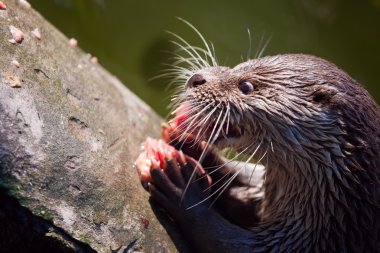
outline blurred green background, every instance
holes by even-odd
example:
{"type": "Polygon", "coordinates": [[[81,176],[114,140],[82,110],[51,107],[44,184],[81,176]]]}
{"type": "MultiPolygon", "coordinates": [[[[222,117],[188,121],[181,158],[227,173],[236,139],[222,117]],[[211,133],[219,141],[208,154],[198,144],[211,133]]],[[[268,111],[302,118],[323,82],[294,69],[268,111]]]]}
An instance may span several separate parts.
{"type": "Polygon", "coordinates": [[[81,48],[98,57],[99,63],[120,79],[134,92],[149,104],[161,115],[165,115],[167,111],[166,107],[169,101],[170,91],[165,89],[169,80],[161,79],[147,82],[166,67],[161,63],[168,63],[170,55],[162,51],[175,50],[174,46],[168,41],[173,38],[164,31],[169,30],[180,35],[193,44],[201,45],[200,40],[191,29],[174,17],[178,16],[190,21],[206,38],[214,44],[220,65],[234,66],[246,58],[249,46],[247,29],[251,30],[253,54],[261,42],[271,38],[264,55],[270,55],[286,53],[304,53],[317,55],[335,63],[363,85],[379,103],[380,99],[380,87],[378,82],[380,73],[380,0],[259,0],[231,1],[215,0],[209,1],[159,0],[52,0],[46,1],[30,0],[30,4],[66,35],[77,39],[81,48]]]}

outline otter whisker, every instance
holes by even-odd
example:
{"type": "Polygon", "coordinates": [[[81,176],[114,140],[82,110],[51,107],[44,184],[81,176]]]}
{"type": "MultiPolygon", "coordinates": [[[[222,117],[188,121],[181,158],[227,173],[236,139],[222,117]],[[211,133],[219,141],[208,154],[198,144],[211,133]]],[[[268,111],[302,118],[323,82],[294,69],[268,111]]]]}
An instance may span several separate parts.
{"type": "MultiPolygon", "coordinates": [[[[233,176],[224,183],[221,187],[204,199],[195,204],[191,206],[186,208],[186,210],[188,210],[199,205],[203,203],[212,197],[219,192],[220,192],[214,201],[211,203],[209,209],[213,205],[219,196],[226,190],[229,185],[238,175],[245,167],[248,162],[250,161],[257,151],[257,148],[252,155],[248,158],[246,163],[245,166],[243,166],[233,174],[233,176]]],[[[248,149],[252,144],[245,148],[248,149]]],[[[230,172],[226,174],[226,175],[230,175],[230,172]]],[[[246,151],[247,150],[243,150],[241,153],[246,151]]],[[[236,164],[234,167],[235,167],[238,165],[236,164]]],[[[225,176],[221,177],[224,178],[224,177],[225,176]]],[[[220,181],[219,179],[218,182],[220,181]]],[[[183,195],[184,197],[184,194],[183,195]]]]}
{"type": "Polygon", "coordinates": [[[216,185],[224,179],[231,175],[232,173],[231,171],[237,167],[238,165],[238,163],[236,163],[231,169],[230,171],[229,171],[225,174],[219,179],[211,184],[211,185],[204,189],[203,192],[205,192],[212,188],[212,187],[216,185]]]}
{"type": "Polygon", "coordinates": [[[194,65],[193,67],[192,63],[189,58],[184,58],[182,59],[173,59],[176,61],[173,63],[177,63],[179,64],[183,63],[187,63],[192,67],[190,68],[191,69],[180,66],[174,66],[171,64],[164,63],[163,65],[165,66],[172,67],[166,70],[169,73],[178,74],[177,79],[184,80],[186,80],[188,76],[191,76],[196,70],[196,66],[194,65]]]}
{"type": "MultiPolygon", "coordinates": [[[[170,85],[175,85],[177,86],[173,89],[173,93],[174,93],[170,100],[170,103],[168,107],[169,109],[171,108],[175,108],[173,107],[172,107],[174,102],[177,106],[178,102],[178,100],[180,96],[180,92],[181,94],[183,91],[183,87],[182,87],[176,84],[179,84],[179,81],[173,81],[168,84],[170,85]]],[[[184,81],[180,81],[181,83],[184,81]]]]}
{"type": "MultiPolygon", "coordinates": [[[[189,102],[191,105],[190,110],[189,108],[186,112],[186,115],[192,115],[193,112],[198,110],[200,107],[204,107],[204,103],[202,102],[198,102],[193,100],[189,100],[189,102]]],[[[171,114],[173,115],[177,113],[180,108],[181,107],[174,107],[175,109],[172,108],[172,110],[171,114]]],[[[172,100],[173,103],[176,100],[172,100]]],[[[179,103],[182,101],[176,101],[179,103]]],[[[177,95],[177,99],[179,96],[180,95],[177,95]]]]}
{"type": "Polygon", "coordinates": [[[249,41],[249,48],[247,54],[247,60],[246,58],[247,62],[250,58],[251,60],[252,48],[252,40],[250,30],[251,29],[247,28],[248,37],[249,41]]]}
{"type": "Polygon", "coordinates": [[[203,168],[205,169],[209,171],[211,171],[207,174],[212,174],[217,170],[224,166],[229,164],[230,163],[234,160],[239,160],[239,156],[243,155],[245,151],[246,151],[255,143],[251,143],[251,144],[244,148],[243,147],[239,147],[239,150],[243,150],[237,153],[231,158],[226,158],[229,157],[230,157],[231,153],[233,153],[234,150],[232,149],[228,149],[228,153],[224,157],[226,161],[221,165],[217,165],[205,167],[203,168]]]}
{"type": "MultiPolygon", "coordinates": [[[[188,137],[184,140],[185,136],[187,136],[186,133],[192,134],[198,127],[199,129],[199,124],[197,121],[197,120],[207,108],[211,106],[213,104],[210,104],[204,108],[196,114],[193,115],[181,123],[177,128],[182,134],[171,141],[171,143],[175,141],[182,142],[183,142],[180,148],[181,150],[188,137]],[[189,130],[193,125],[193,128],[190,132],[189,130]],[[185,128],[186,126],[186,130],[185,128]]],[[[200,132],[202,129],[201,127],[200,132]]]]}
{"type": "MultiPolygon", "coordinates": [[[[191,108],[186,111],[186,116],[194,115],[196,115],[192,113],[197,112],[199,112],[199,108],[200,108],[204,107],[204,103],[199,102],[195,102],[190,100],[191,102],[191,106],[192,104],[191,108]]],[[[177,112],[177,110],[181,108],[177,107],[177,109],[173,110],[172,114],[178,113],[177,112]]]]}
{"type": "Polygon", "coordinates": [[[185,57],[176,53],[172,52],[168,52],[168,53],[173,55],[174,56],[169,59],[173,61],[172,63],[164,63],[164,65],[167,65],[173,68],[181,69],[184,66],[178,66],[181,64],[186,63],[192,68],[188,69],[191,73],[192,72],[199,70],[199,68],[195,59],[193,58],[195,57],[185,57]]]}
{"type": "MultiPolygon", "coordinates": [[[[177,54],[176,54],[179,58],[188,59],[186,62],[190,62],[190,65],[196,66],[198,70],[199,69],[206,67],[209,67],[209,63],[199,55],[199,53],[193,47],[189,46],[184,46],[179,43],[175,41],[170,41],[174,44],[178,46],[181,51],[185,51],[191,58],[185,58],[177,54]],[[193,51],[195,54],[195,55],[192,53],[193,51]]],[[[178,38],[182,38],[180,37],[178,36],[178,38]]]]}
{"type": "MultiPolygon", "coordinates": [[[[200,53],[203,53],[205,57],[205,59],[201,58],[198,58],[204,60],[208,63],[209,66],[209,64],[208,60],[213,57],[213,55],[209,55],[211,54],[206,50],[200,47],[194,46],[188,47],[190,46],[184,46],[180,48],[179,47],[178,51],[183,51],[183,49],[186,49],[195,50],[200,53]]],[[[177,54],[177,56],[181,56],[179,55],[177,54]]]]}
{"type": "Polygon", "coordinates": [[[195,62],[198,60],[202,60],[197,62],[199,63],[203,62],[203,66],[201,63],[201,66],[206,67],[204,66],[209,66],[209,63],[202,58],[202,57],[197,50],[184,39],[178,35],[174,33],[170,32],[167,32],[179,40],[177,41],[173,40],[169,41],[179,47],[171,54],[173,54],[177,56],[184,57],[176,52],[178,52],[183,51],[187,53],[187,55],[191,56],[195,62]]]}
{"type": "MultiPolygon", "coordinates": [[[[160,73],[148,79],[147,81],[150,82],[160,78],[165,78],[170,80],[170,81],[165,89],[169,89],[173,84],[178,84],[175,86],[179,87],[181,92],[182,92],[184,88],[182,85],[187,79],[193,75],[193,72],[185,68],[181,67],[176,67],[178,68],[174,68],[163,70],[165,71],[160,71],[160,73]]],[[[174,91],[174,94],[179,94],[179,91],[174,91]]],[[[163,64],[166,65],[168,64],[163,64]]]]}
{"type": "MultiPolygon", "coordinates": [[[[198,136],[202,136],[202,134],[206,131],[208,127],[207,123],[210,118],[217,109],[217,107],[214,107],[203,119],[196,124],[193,131],[196,131],[194,130],[200,127],[200,128],[198,132],[194,142],[197,143],[198,139],[198,136]]],[[[210,106],[214,104],[215,103],[211,103],[210,106]]]]}
{"type": "Polygon", "coordinates": [[[200,64],[200,68],[205,67],[210,67],[209,63],[203,59],[195,49],[185,40],[180,36],[172,32],[168,31],[167,32],[175,37],[180,41],[186,45],[184,46],[180,44],[181,43],[174,41],[170,41],[179,47],[180,49],[184,51],[195,59],[201,59],[204,64],[205,65],[201,65],[199,61],[196,61],[200,64]],[[194,54],[197,56],[196,58],[194,55],[194,54]],[[185,48],[188,47],[189,49],[185,48]]]}
{"type": "Polygon", "coordinates": [[[215,51],[215,48],[212,42],[210,42],[211,47],[212,51],[212,53],[211,58],[215,59],[213,61],[213,67],[217,67],[218,66],[217,59],[215,51]]]}
{"type": "Polygon", "coordinates": [[[262,157],[256,162],[254,167],[252,171],[249,179],[248,184],[249,185],[252,179],[254,172],[255,171],[257,166],[262,160],[266,155],[268,150],[266,150],[262,157]]]}
{"type": "Polygon", "coordinates": [[[211,203],[209,207],[210,209],[213,205],[217,200],[224,192],[232,182],[239,174],[242,170],[246,168],[246,166],[249,162],[254,156],[256,153],[258,149],[259,148],[257,148],[246,161],[244,165],[238,170],[237,170],[231,178],[219,189],[216,191],[220,191],[218,190],[222,189],[217,196],[211,203]]]}
{"type": "Polygon", "coordinates": [[[173,100],[173,98],[178,97],[180,93],[184,92],[183,91],[183,87],[180,86],[181,83],[183,83],[183,80],[179,80],[173,79],[174,80],[170,81],[165,89],[169,89],[173,86],[175,86],[176,87],[172,88],[173,94],[173,96],[169,97],[170,99],[168,100],[172,102],[176,99],[173,100]],[[175,95],[176,94],[178,95],[175,95]]]}
{"type": "Polygon", "coordinates": [[[198,132],[194,140],[194,142],[193,146],[200,142],[201,141],[201,137],[205,135],[207,131],[207,129],[209,129],[211,123],[206,120],[201,120],[203,121],[199,123],[202,127],[198,132]],[[205,122],[204,124],[202,123],[205,122]]]}
{"type": "MultiPolygon", "coordinates": [[[[225,121],[227,114],[227,110],[221,124],[220,125],[218,130],[216,134],[215,135],[214,139],[211,141],[212,143],[215,142],[216,138],[219,136],[220,132],[221,131],[225,121]]],[[[203,135],[202,128],[201,131],[199,131],[195,139],[194,144],[194,145],[198,142],[198,138],[199,138],[203,135]]],[[[204,132],[205,130],[206,132],[209,127],[210,123],[206,125],[201,122],[198,124],[203,125],[201,126],[205,129],[204,132]]],[[[207,123],[208,119],[206,117],[204,121],[207,123]]],[[[216,124],[217,126],[217,123],[216,124]]]]}
{"type": "Polygon", "coordinates": [[[179,71],[175,72],[176,71],[171,71],[169,72],[170,71],[166,72],[156,75],[151,78],[150,78],[146,81],[150,82],[157,79],[162,78],[177,78],[178,75],[183,75],[183,73],[179,71]]]}
{"type": "MultiPolygon", "coordinates": [[[[220,131],[221,131],[224,124],[225,120],[227,116],[227,109],[225,115],[223,118],[221,123],[219,124],[219,122],[220,118],[223,113],[223,110],[221,110],[221,111],[216,122],[214,126],[214,128],[210,136],[210,137],[206,143],[206,147],[208,145],[212,145],[215,141],[216,139],[219,135],[220,131]],[[219,127],[215,135],[214,132],[214,131],[218,125],[219,125],[219,127]],[[210,143],[210,140],[213,135],[214,135],[214,138],[213,138],[210,143]]],[[[205,150],[207,149],[205,148],[202,153],[202,154],[199,159],[199,161],[200,163],[203,159],[203,154],[206,154],[205,150]]],[[[216,109],[218,107],[217,105],[216,109]]]]}
{"type": "MultiPolygon", "coordinates": [[[[218,125],[218,124],[223,113],[223,110],[221,110],[217,119],[214,124],[214,126],[212,130],[209,138],[206,143],[208,144],[206,145],[212,145],[214,142],[216,138],[217,134],[215,134],[215,130],[217,129],[218,125]]],[[[213,111],[215,111],[220,106],[221,102],[216,106],[215,107],[213,111]]],[[[218,134],[220,130],[222,126],[222,124],[217,131],[218,134]]],[[[199,159],[200,164],[202,162],[201,158],[203,157],[201,155],[200,161],[199,159]]],[[[202,155],[203,153],[204,153],[203,151],[202,155]]]]}
{"type": "MultiPolygon", "coordinates": [[[[193,58],[180,56],[174,53],[170,53],[174,55],[174,56],[169,59],[173,61],[170,63],[163,63],[163,65],[170,67],[172,67],[167,70],[169,70],[173,69],[180,70],[185,73],[191,73],[191,75],[195,72],[199,70],[199,68],[196,64],[193,58]],[[176,64],[178,65],[173,65],[176,64]]],[[[181,76],[177,76],[182,79],[186,79],[186,77],[181,76]]]]}
{"type": "MultiPolygon", "coordinates": [[[[195,114],[192,113],[200,110],[198,109],[202,108],[201,112],[202,111],[206,110],[203,106],[202,104],[199,104],[193,107],[188,111],[186,115],[191,115],[191,116],[182,122],[177,126],[177,129],[181,132],[194,117],[198,117],[199,116],[199,112],[195,114]]],[[[172,114],[176,112],[174,110],[173,112],[169,114],[172,114]]]]}
{"type": "MultiPolygon", "coordinates": [[[[226,107],[226,110],[225,115],[222,120],[222,122],[218,125],[220,125],[218,130],[214,136],[213,140],[212,138],[212,143],[214,143],[219,136],[220,132],[222,131],[225,121],[228,115],[228,112],[226,107]]],[[[221,114],[223,111],[224,110],[221,110],[221,114]]],[[[215,123],[218,124],[218,123],[219,122],[215,123]]]]}
{"type": "MultiPolygon", "coordinates": [[[[194,126],[194,127],[190,133],[192,133],[199,125],[199,123],[195,121],[202,115],[204,114],[202,113],[214,104],[212,103],[206,106],[200,111],[192,117],[188,119],[190,120],[190,121],[186,129],[182,133],[181,137],[179,140],[180,143],[183,139],[183,138],[192,126],[194,126]]],[[[183,125],[183,124],[187,124],[186,119],[183,123],[178,126],[178,127],[180,130],[183,125]]],[[[211,116],[216,109],[215,107],[212,111],[210,111],[208,115],[210,115],[211,116]]]]}
{"type": "MultiPolygon", "coordinates": [[[[205,167],[205,169],[209,169],[214,168],[213,170],[193,181],[194,182],[196,182],[202,179],[208,175],[210,175],[216,172],[225,166],[229,164],[235,160],[238,156],[242,154],[247,150],[253,145],[253,143],[248,146],[242,151],[237,154],[231,159],[230,159],[221,165],[215,166],[205,167]]],[[[237,166],[235,165],[233,168],[234,168],[237,166]]]]}
{"type": "MultiPolygon", "coordinates": [[[[202,41],[210,55],[212,56],[213,55],[208,44],[203,36],[192,24],[185,20],[179,17],[177,17],[178,19],[186,24],[192,29],[195,31],[202,41]]],[[[212,60],[212,65],[214,66],[218,66],[218,65],[214,56],[210,59],[212,60]]]]}
{"type": "MultiPolygon", "coordinates": [[[[186,208],[186,210],[188,210],[199,205],[203,203],[212,197],[223,189],[224,189],[223,192],[226,188],[226,184],[228,188],[228,186],[237,176],[241,171],[243,168],[243,167],[236,171],[233,176],[229,179],[218,189],[207,197],[195,204],[191,206],[186,208]]],[[[211,202],[214,203],[214,202],[215,201],[211,202]]],[[[210,206],[211,208],[211,205],[210,206]]]]}
{"type": "MultiPolygon", "coordinates": [[[[181,103],[182,99],[182,94],[177,94],[173,96],[169,105],[170,106],[168,106],[171,111],[174,111],[174,108],[178,108],[181,103]]],[[[179,87],[178,89],[180,89],[179,87]]]]}
{"type": "Polygon", "coordinates": [[[178,132],[182,133],[171,141],[173,142],[176,141],[180,142],[183,141],[184,136],[186,136],[186,133],[190,133],[191,134],[194,129],[193,129],[189,132],[190,127],[196,123],[197,118],[201,116],[203,114],[201,113],[196,113],[198,114],[194,114],[184,121],[177,126],[177,132],[178,132]]]}
{"type": "MultiPolygon", "coordinates": [[[[234,156],[233,158],[229,159],[224,163],[221,165],[215,166],[205,167],[205,169],[214,169],[211,171],[207,174],[210,175],[216,172],[222,168],[230,163],[239,156],[241,155],[251,147],[255,143],[252,143],[246,147],[241,151],[234,156]]],[[[197,179],[192,182],[196,182],[203,178],[208,175],[206,175],[202,176],[198,179],[197,179]]]]}
{"type": "Polygon", "coordinates": [[[190,56],[194,57],[191,59],[189,58],[191,61],[196,62],[202,63],[203,68],[206,67],[210,67],[210,65],[209,60],[207,55],[206,54],[204,59],[200,54],[205,54],[203,53],[208,51],[203,50],[200,48],[199,47],[187,46],[181,45],[175,52],[175,54],[180,55],[176,52],[186,51],[190,56]],[[195,52],[196,55],[190,55],[189,52],[195,52]]]}
{"type": "MultiPolygon", "coordinates": [[[[200,70],[198,66],[197,65],[201,64],[203,68],[209,66],[208,59],[199,58],[198,56],[194,56],[192,53],[191,56],[190,53],[191,48],[187,47],[182,47],[184,48],[181,48],[177,51],[184,51],[189,54],[191,57],[185,57],[176,53],[171,53],[174,55],[176,55],[171,59],[176,60],[175,64],[176,63],[180,64],[185,62],[188,63],[193,66],[193,71],[195,71],[200,70]]],[[[194,50],[199,51],[203,53],[202,49],[198,48],[196,48],[192,50],[194,50]]]]}
{"type": "Polygon", "coordinates": [[[227,112],[228,116],[227,121],[225,134],[228,135],[230,120],[230,115],[231,113],[230,108],[231,110],[229,102],[227,102],[227,112]]]}
{"type": "Polygon", "coordinates": [[[263,42],[264,37],[261,38],[257,51],[255,55],[255,58],[261,58],[261,57],[263,54],[271,39],[271,36],[270,36],[262,47],[263,48],[259,49],[261,46],[263,42]]]}
{"type": "Polygon", "coordinates": [[[173,60],[176,60],[172,63],[180,65],[181,64],[187,64],[189,65],[187,68],[178,66],[177,69],[180,75],[182,75],[180,78],[181,80],[185,80],[185,81],[191,76],[198,70],[196,65],[193,65],[192,61],[193,60],[189,58],[175,59],[173,57],[173,60]],[[184,73],[185,75],[184,77],[183,75],[184,73]]]}
{"type": "MultiPolygon", "coordinates": [[[[198,126],[201,125],[201,129],[200,133],[205,127],[205,125],[207,126],[207,128],[204,130],[206,131],[208,127],[210,125],[207,123],[210,117],[211,117],[218,108],[220,104],[220,102],[218,105],[214,107],[214,108],[202,121],[198,123],[198,126]],[[203,122],[206,122],[206,124],[205,124],[203,124],[203,122]]],[[[219,115],[212,130],[209,138],[206,143],[206,146],[211,145],[212,145],[213,141],[210,141],[212,138],[215,132],[215,130],[217,126],[221,116],[222,116],[223,112],[224,111],[220,111],[219,115]]],[[[201,156],[200,156],[199,161],[200,163],[203,159],[200,158],[202,158],[204,154],[206,149],[204,149],[201,156]]]]}
{"type": "MultiPolygon", "coordinates": [[[[212,138],[220,119],[223,113],[222,109],[221,111],[214,126],[209,138],[206,143],[206,147],[213,144],[213,142],[210,142],[211,138],[212,138]]],[[[190,177],[182,194],[180,203],[182,203],[182,202],[187,191],[193,178],[194,178],[196,171],[197,167],[196,169],[195,167],[190,177]]],[[[199,165],[202,162],[205,155],[207,151],[207,148],[204,148],[202,152],[200,158],[198,159],[199,165]]],[[[213,112],[218,108],[221,103],[220,103],[213,109],[212,113],[213,112]]]]}

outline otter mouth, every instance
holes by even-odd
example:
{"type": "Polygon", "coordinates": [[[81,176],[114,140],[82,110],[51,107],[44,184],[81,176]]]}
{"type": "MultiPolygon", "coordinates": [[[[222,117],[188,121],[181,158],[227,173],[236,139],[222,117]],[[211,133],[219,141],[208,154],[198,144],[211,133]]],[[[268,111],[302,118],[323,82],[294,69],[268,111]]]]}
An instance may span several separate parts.
{"type": "Polygon", "coordinates": [[[187,133],[198,137],[203,140],[207,141],[208,140],[216,145],[222,144],[222,146],[231,146],[241,138],[245,133],[245,129],[241,126],[235,122],[227,121],[229,122],[224,122],[222,126],[221,126],[216,118],[211,118],[205,122],[201,120],[208,115],[201,114],[197,117],[200,123],[194,123],[190,125],[190,119],[195,116],[192,112],[192,108],[190,104],[184,101],[175,111],[175,117],[170,121],[171,125],[175,127],[180,132],[187,133]]]}
{"type": "MultiPolygon", "coordinates": [[[[236,125],[230,123],[227,125],[222,127],[222,128],[220,131],[220,132],[216,138],[215,142],[218,142],[224,140],[234,139],[238,139],[244,135],[244,128],[242,128],[236,125]]],[[[218,129],[218,126],[215,128],[218,129]]]]}

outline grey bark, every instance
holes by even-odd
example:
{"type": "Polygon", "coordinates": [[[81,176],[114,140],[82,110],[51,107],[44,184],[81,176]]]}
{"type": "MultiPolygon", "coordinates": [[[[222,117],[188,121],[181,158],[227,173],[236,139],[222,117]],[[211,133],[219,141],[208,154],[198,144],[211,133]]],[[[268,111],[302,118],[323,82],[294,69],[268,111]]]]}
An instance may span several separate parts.
{"type": "Polygon", "coordinates": [[[161,119],[143,102],[128,90],[118,79],[111,75],[98,64],[91,62],[89,55],[69,45],[69,40],[35,11],[24,7],[13,1],[3,1],[7,6],[7,10],[0,10],[0,185],[0,251],[34,250],[56,252],[173,252],[186,250],[170,223],[160,217],[148,200],[149,194],[144,191],[132,166],[140,150],[140,144],[147,135],[159,137],[161,119]],[[12,38],[8,27],[12,25],[23,31],[25,38],[21,43],[12,44],[8,40],[12,38]],[[33,38],[31,31],[39,27],[42,39],[33,38]],[[16,67],[12,60],[20,62],[20,67],[16,67]]]}

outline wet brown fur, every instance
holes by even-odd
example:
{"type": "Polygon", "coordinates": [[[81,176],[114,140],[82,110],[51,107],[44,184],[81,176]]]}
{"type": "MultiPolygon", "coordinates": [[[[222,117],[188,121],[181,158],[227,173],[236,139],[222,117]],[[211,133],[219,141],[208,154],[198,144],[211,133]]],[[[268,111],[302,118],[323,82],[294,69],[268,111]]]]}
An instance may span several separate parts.
{"type": "MultiPolygon", "coordinates": [[[[207,81],[198,87],[187,87],[178,98],[179,102],[187,101],[195,105],[218,107],[210,121],[216,121],[216,116],[229,106],[232,124],[244,129],[244,136],[232,144],[225,142],[215,143],[221,147],[232,146],[238,150],[254,144],[246,153],[251,154],[258,147],[256,158],[265,157],[262,162],[266,169],[263,189],[264,196],[250,201],[258,203],[257,209],[251,211],[252,216],[258,217],[258,221],[250,228],[248,237],[235,240],[229,244],[225,242],[226,252],[318,252],[380,252],[380,109],[365,89],[343,71],[331,63],[317,57],[299,54],[291,54],[266,57],[245,62],[231,69],[226,67],[211,67],[196,71],[207,81]],[[254,86],[254,91],[246,96],[237,89],[239,83],[246,80],[250,81],[254,86]]],[[[221,200],[222,205],[229,202],[221,200]]]]}

